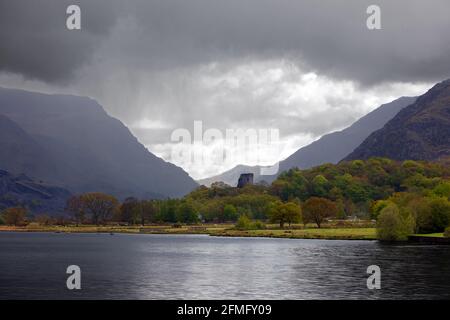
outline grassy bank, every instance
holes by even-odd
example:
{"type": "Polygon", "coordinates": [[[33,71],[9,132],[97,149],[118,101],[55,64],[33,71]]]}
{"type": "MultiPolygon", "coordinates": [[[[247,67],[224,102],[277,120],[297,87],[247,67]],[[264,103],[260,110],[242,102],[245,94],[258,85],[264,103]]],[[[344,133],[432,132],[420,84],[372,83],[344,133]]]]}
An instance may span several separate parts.
{"type": "Polygon", "coordinates": [[[245,237],[262,237],[285,238],[312,239],[348,240],[376,240],[376,228],[320,228],[322,229],[314,228],[310,229],[274,230],[235,230],[229,229],[210,233],[211,235],[220,236],[245,237]]]}
{"type": "Polygon", "coordinates": [[[415,234],[411,236],[422,237],[427,237],[440,238],[444,238],[444,233],[434,233],[430,234],[415,234]]]}
{"type": "Polygon", "coordinates": [[[322,228],[320,229],[306,226],[308,228],[277,229],[271,225],[269,229],[259,230],[235,230],[231,224],[209,224],[205,225],[185,226],[177,227],[166,225],[138,226],[94,226],[90,225],[86,226],[50,226],[30,225],[22,227],[6,226],[0,226],[0,231],[21,232],[45,232],[68,233],[119,233],[142,234],[205,234],[213,236],[246,237],[262,237],[285,238],[314,239],[334,239],[353,240],[357,239],[366,240],[372,240],[376,238],[376,233],[375,228],[361,228],[357,227],[353,228],[322,228]]]}

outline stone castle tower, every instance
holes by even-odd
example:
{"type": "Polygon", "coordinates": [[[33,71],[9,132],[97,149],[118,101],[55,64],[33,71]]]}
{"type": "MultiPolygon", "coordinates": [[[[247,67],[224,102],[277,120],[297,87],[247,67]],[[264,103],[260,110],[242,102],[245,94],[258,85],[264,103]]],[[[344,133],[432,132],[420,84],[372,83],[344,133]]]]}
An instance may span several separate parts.
{"type": "Polygon", "coordinates": [[[253,173],[242,173],[239,178],[237,187],[239,188],[243,188],[244,186],[249,184],[253,184],[253,180],[254,176],[253,173]]]}

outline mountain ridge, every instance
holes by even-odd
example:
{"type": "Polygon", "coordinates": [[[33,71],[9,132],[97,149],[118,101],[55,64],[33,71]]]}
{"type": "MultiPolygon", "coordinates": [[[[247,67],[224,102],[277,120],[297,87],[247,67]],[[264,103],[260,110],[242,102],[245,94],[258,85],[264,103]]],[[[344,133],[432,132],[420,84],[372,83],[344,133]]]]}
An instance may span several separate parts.
{"type": "Polygon", "coordinates": [[[416,102],[401,111],[382,128],[374,132],[357,148],[343,159],[346,160],[365,159],[378,156],[391,158],[395,160],[434,160],[450,155],[450,79],[440,82],[434,86],[424,94],[418,98],[416,102]]]}
{"type": "Polygon", "coordinates": [[[99,191],[113,194],[121,198],[129,196],[162,198],[183,196],[198,185],[184,170],[158,157],[147,150],[121,121],[108,115],[102,106],[91,98],[68,95],[52,95],[32,92],[16,89],[8,89],[0,88],[0,114],[14,122],[35,141],[38,149],[33,156],[39,160],[43,155],[51,161],[52,167],[51,172],[37,172],[26,166],[20,168],[11,166],[11,158],[23,156],[24,151],[16,150],[14,154],[0,156],[0,168],[17,173],[24,173],[36,179],[41,179],[51,184],[66,188],[75,193],[99,191]]]}
{"type": "Polygon", "coordinates": [[[297,167],[303,169],[307,169],[320,164],[329,163],[338,163],[361,143],[374,131],[380,128],[397,114],[402,109],[415,102],[417,97],[401,97],[390,102],[383,104],[377,108],[355,121],[352,125],[342,130],[328,133],[306,146],[301,148],[279,163],[279,172],[277,175],[267,176],[260,175],[260,166],[251,166],[239,165],[221,174],[212,177],[199,180],[200,184],[206,183],[210,184],[215,181],[222,181],[231,185],[232,181],[228,177],[238,177],[240,173],[254,173],[255,177],[255,181],[261,181],[272,182],[282,172],[291,168],[297,167]]]}

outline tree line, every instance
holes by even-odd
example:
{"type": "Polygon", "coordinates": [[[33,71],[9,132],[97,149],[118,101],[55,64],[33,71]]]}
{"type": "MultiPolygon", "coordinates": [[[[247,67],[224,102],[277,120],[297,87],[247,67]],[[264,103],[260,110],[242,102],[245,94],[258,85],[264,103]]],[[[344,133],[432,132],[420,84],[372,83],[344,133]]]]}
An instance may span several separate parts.
{"type": "MultiPolygon", "coordinates": [[[[294,168],[282,173],[271,185],[265,184],[248,185],[243,188],[235,188],[222,183],[214,183],[209,187],[201,186],[181,199],[166,199],[142,200],[135,198],[128,198],[121,202],[113,196],[102,193],[89,193],[73,196],[67,202],[66,210],[69,222],[79,224],[94,224],[123,223],[131,225],[158,223],[188,223],[210,222],[221,223],[226,222],[237,223],[243,228],[255,228],[262,227],[260,223],[253,224],[248,221],[256,221],[278,223],[281,229],[294,223],[315,223],[319,228],[330,219],[346,219],[350,217],[377,221],[379,237],[391,240],[404,239],[408,234],[419,233],[442,232],[450,223],[450,171],[449,160],[443,160],[438,162],[408,161],[399,162],[384,158],[374,158],[364,161],[358,160],[340,163],[336,165],[326,164],[306,170],[294,168]]],[[[2,215],[3,223],[20,225],[27,215],[23,208],[9,208],[2,215]]],[[[41,215],[35,218],[43,223],[50,223],[48,215],[41,215]]]]}

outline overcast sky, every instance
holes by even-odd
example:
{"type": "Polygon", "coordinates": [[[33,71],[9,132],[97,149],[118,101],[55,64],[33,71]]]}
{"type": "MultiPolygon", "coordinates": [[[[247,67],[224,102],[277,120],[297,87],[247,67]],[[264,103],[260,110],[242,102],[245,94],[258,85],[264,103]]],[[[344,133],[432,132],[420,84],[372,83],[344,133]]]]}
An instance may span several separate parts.
{"type": "MultiPolygon", "coordinates": [[[[216,163],[201,162],[177,163],[171,156],[172,147],[171,134],[176,128],[186,128],[192,132],[195,119],[203,121],[203,129],[216,128],[225,134],[225,129],[280,129],[280,143],[249,164],[269,164],[286,157],[299,148],[326,133],[346,127],[358,118],[382,104],[401,96],[422,94],[434,83],[450,77],[450,2],[446,0],[413,1],[317,0],[103,0],[70,1],[60,0],[0,0],[0,86],[56,93],[68,93],[89,96],[99,101],[108,113],[124,122],[149,150],[167,160],[183,166],[195,179],[213,175],[249,160],[234,156],[232,162],[216,163]],[[66,30],[66,9],[69,4],[77,4],[81,7],[82,31],[66,30]],[[368,30],[366,26],[367,8],[372,3],[381,7],[381,30],[368,30]]],[[[199,145],[195,147],[206,150],[206,159],[213,148],[199,145]]]]}

